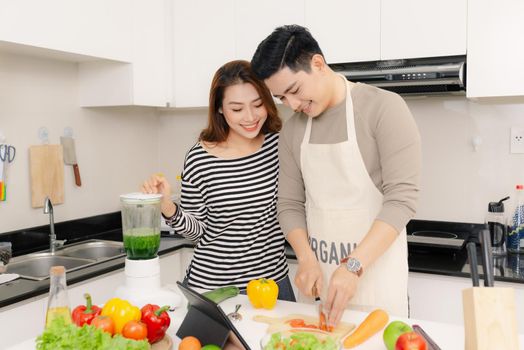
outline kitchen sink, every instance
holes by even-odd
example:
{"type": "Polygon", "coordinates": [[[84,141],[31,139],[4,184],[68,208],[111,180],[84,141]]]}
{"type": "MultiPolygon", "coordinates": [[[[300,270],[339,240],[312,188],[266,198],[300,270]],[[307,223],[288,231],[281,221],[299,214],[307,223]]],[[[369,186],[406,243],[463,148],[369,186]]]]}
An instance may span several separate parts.
{"type": "Polygon", "coordinates": [[[54,254],[47,251],[23,255],[13,258],[7,266],[8,273],[16,273],[25,278],[33,280],[43,280],[49,278],[49,271],[51,266],[61,265],[69,272],[97,264],[105,261],[125,256],[125,253],[122,242],[107,241],[101,240],[92,240],[66,246],[56,250],[54,254]]]}
{"type": "Polygon", "coordinates": [[[96,260],[105,260],[112,258],[123,256],[126,254],[123,246],[122,242],[105,241],[89,241],[74,245],[65,247],[59,251],[59,254],[64,256],[96,260]]]}
{"type": "Polygon", "coordinates": [[[16,273],[25,278],[37,280],[42,280],[48,278],[50,269],[53,266],[60,265],[65,267],[66,271],[73,271],[87,265],[93,264],[94,260],[76,258],[57,255],[52,255],[49,253],[37,253],[31,254],[14,258],[8,265],[7,269],[9,273],[16,273]]]}

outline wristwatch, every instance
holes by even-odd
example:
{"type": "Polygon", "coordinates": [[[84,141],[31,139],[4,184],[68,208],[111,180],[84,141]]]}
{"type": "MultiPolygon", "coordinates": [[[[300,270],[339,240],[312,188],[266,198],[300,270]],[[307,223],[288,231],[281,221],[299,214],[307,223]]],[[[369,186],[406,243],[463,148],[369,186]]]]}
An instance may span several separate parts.
{"type": "Polygon", "coordinates": [[[349,256],[341,260],[341,263],[345,264],[346,268],[351,272],[355,274],[359,277],[361,276],[363,272],[363,268],[361,263],[358,259],[349,256]]]}

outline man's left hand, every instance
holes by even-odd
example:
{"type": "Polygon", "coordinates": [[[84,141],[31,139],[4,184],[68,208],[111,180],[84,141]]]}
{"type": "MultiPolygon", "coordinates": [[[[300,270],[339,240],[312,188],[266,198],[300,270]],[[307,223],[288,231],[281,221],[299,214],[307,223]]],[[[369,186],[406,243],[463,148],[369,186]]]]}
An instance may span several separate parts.
{"type": "Polygon", "coordinates": [[[350,300],[355,294],[357,289],[358,279],[359,277],[355,274],[347,270],[346,266],[339,266],[333,273],[330,279],[329,283],[327,300],[324,302],[325,306],[328,311],[328,326],[336,327],[340,321],[350,300]]]}

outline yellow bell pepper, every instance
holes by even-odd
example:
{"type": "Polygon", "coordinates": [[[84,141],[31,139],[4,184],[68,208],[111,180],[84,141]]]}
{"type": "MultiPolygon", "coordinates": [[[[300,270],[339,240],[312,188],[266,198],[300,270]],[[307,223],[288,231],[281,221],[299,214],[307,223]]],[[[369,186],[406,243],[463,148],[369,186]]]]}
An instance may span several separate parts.
{"type": "Polygon", "coordinates": [[[274,280],[262,278],[257,280],[252,280],[248,283],[246,291],[248,298],[254,308],[259,308],[272,309],[275,305],[277,301],[278,295],[278,286],[274,280]]]}
{"type": "Polygon", "coordinates": [[[112,298],[102,307],[101,315],[110,317],[114,321],[115,325],[115,333],[121,334],[123,328],[126,323],[132,320],[139,321],[141,318],[141,312],[139,308],[131,304],[127,301],[119,298],[112,298]]]}

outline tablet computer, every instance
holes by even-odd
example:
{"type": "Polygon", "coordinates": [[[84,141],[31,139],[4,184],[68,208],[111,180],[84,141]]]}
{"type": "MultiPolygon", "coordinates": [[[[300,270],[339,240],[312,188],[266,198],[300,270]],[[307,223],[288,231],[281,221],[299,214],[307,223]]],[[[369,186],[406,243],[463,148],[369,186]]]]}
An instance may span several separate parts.
{"type": "Polygon", "coordinates": [[[196,337],[202,342],[210,341],[224,349],[229,349],[250,350],[249,346],[219,305],[187,286],[177,280],[177,285],[187,299],[190,306],[188,312],[177,333],[178,337],[183,338],[184,336],[191,335],[196,337]]]}

